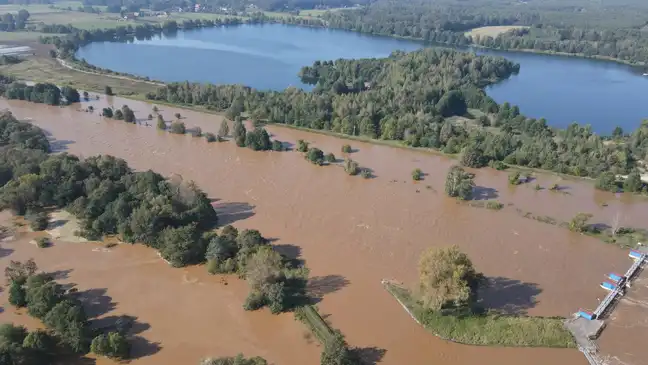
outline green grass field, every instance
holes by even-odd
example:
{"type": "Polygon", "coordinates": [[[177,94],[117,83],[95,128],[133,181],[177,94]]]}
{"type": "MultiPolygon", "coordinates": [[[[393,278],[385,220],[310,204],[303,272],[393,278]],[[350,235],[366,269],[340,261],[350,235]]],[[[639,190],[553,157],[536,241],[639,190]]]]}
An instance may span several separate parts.
{"type": "Polygon", "coordinates": [[[137,80],[125,80],[103,75],[90,74],[72,70],[61,65],[54,59],[42,57],[29,57],[26,61],[12,65],[0,66],[0,73],[13,76],[20,80],[27,81],[56,83],[58,85],[70,85],[82,90],[98,92],[103,92],[106,85],[110,86],[115,94],[126,96],[134,96],[143,95],[147,92],[156,90],[157,86],[137,80]]]}
{"type": "Polygon", "coordinates": [[[477,345],[511,347],[541,347],[572,348],[576,346],[574,339],[564,326],[562,318],[533,317],[496,314],[477,315],[461,317],[449,315],[443,315],[438,312],[424,309],[412,296],[408,290],[393,284],[385,284],[385,288],[409,310],[412,314],[427,330],[444,339],[464,344],[477,345]]]}

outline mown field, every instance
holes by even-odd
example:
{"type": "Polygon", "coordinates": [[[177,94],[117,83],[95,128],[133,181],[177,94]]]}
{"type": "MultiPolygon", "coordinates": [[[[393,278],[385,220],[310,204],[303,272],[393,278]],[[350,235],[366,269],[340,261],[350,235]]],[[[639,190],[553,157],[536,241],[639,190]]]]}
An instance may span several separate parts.
{"type": "Polygon", "coordinates": [[[0,73],[13,76],[21,80],[39,82],[48,82],[60,85],[69,85],[79,89],[104,93],[105,86],[110,86],[115,94],[122,95],[140,96],[148,92],[156,89],[155,85],[135,80],[128,80],[116,78],[105,75],[100,75],[81,72],[70,69],[63,66],[54,59],[43,57],[29,57],[26,61],[13,65],[0,66],[0,73]]]}

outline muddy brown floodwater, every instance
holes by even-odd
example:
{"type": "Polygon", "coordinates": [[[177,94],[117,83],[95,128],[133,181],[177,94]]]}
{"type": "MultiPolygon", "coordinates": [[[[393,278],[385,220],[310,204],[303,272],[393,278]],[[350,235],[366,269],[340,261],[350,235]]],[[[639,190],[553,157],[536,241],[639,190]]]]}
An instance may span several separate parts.
{"type": "MultiPolygon", "coordinates": [[[[77,111],[75,107],[63,108],[0,100],[0,108],[9,108],[19,118],[27,118],[50,133],[55,149],[83,156],[109,154],[125,159],[135,169],[151,169],[166,175],[177,174],[198,184],[210,197],[220,199],[217,203],[222,223],[259,230],[283,252],[304,259],[312,274],[311,292],[319,297],[321,313],[347,336],[348,341],[387,365],[558,364],[587,364],[578,350],[470,347],[444,342],[417,326],[379,283],[384,277],[414,284],[419,254],[428,247],[457,244],[471,257],[476,267],[495,282],[485,294],[488,304],[522,314],[568,316],[580,307],[593,309],[604,294],[598,285],[608,272],[625,270],[630,263],[626,251],[566,230],[520,217],[515,208],[565,220],[580,211],[594,214],[593,222],[608,223],[617,215],[624,224],[645,227],[648,215],[647,202],[595,191],[588,183],[561,181],[568,195],[533,189],[532,185],[509,188],[506,174],[486,169],[478,171],[476,180],[479,199],[493,198],[511,206],[497,212],[464,206],[444,196],[443,185],[447,169],[454,161],[428,153],[352,141],[352,158],[374,171],[375,179],[347,176],[340,166],[316,167],[295,152],[256,152],[227,143],[208,143],[203,139],[169,134],[154,128],[103,119],[99,115],[77,111]],[[427,174],[423,182],[411,182],[411,171],[418,166],[427,174]]],[[[215,277],[206,276],[204,268],[170,269],[156,259],[155,252],[139,246],[123,247],[106,254],[92,252],[92,246],[60,244],[45,254],[33,248],[18,248],[7,258],[32,256],[45,268],[73,269],[68,279],[84,288],[104,288],[115,303],[114,312],[135,315],[151,327],[140,335],[150,342],[160,342],[161,351],[135,360],[132,364],[195,364],[202,355],[228,355],[241,351],[249,355],[261,355],[280,365],[317,364],[319,350],[303,338],[304,328],[289,315],[273,316],[266,311],[247,313],[241,310],[246,286],[235,282],[223,288],[215,277]],[[199,281],[192,285],[183,281],[185,273],[199,281]]],[[[648,355],[643,342],[632,334],[647,334],[645,326],[626,329],[619,326],[602,340],[602,351],[639,365],[648,355]]],[[[272,126],[267,129],[279,140],[294,144],[299,138],[339,157],[342,144],[350,142],[328,136],[272,126]]],[[[220,116],[161,106],[161,112],[167,120],[180,111],[188,128],[199,126],[203,132],[217,132],[220,116]]],[[[89,102],[99,111],[107,102],[118,107],[127,103],[141,119],[150,113],[151,104],[118,98],[89,102]]],[[[631,317],[642,307],[621,304],[615,314],[631,317]]],[[[546,187],[557,180],[555,176],[540,176],[536,182],[546,187]]]]}

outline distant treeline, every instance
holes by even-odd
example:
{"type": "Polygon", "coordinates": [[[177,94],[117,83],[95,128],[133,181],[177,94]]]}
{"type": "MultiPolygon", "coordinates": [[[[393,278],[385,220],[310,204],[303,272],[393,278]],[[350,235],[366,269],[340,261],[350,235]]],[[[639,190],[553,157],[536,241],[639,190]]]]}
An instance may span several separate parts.
{"type": "Polygon", "coordinates": [[[16,30],[20,30],[25,29],[26,23],[30,16],[29,12],[25,9],[21,9],[15,14],[10,13],[6,13],[1,16],[0,27],[0,31],[5,31],[10,32],[16,30]]]}
{"type": "Polygon", "coordinates": [[[0,76],[0,95],[10,99],[16,99],[51,105],[65,105],[78,102],[80,101],[80,96],[77,89],[67,86],[59,87],[50,83],[37,83],[33,85],[28,85],[24,83],[15,81],[12,77],[0,76]]]}
{"type": "Polygon", "coordinates": [[[470,167],[482,167],[496,162],[548,170],[571,175],[595,177],[606,171],[626,175],[639,167],[638,162],[648,157],[648,121],[629,135],[617,128],[613,140],[596,135],[589,126],[574,124],[563,130],[549,127],[544,119],[528,118],[520,114],[519,108],[506,103],[498,105],[484,93],[483,87],[506,78],[518,70],[518,66],[502,58],[476,55],[457,51],[431,48],[408,53],[396,52],[388,58],[376,59],[324,61],[302,69],[300,74],[304,82],[317,85],[312,92],[290,88],[283,91],[261,91],[242,86],[187,83],[172,83],[146,95],[148,99],[180,104],[199,105],[234,116],[244,113],[256,120],[380,139],[401,141],[410,146],[437,149],[450,154],[467,154],[470,167]],[[466,115],[472,120],[467,123],[456,123],[451,117],[466,115]],[[476,109],[478,114],[470,117],[468,109],[476,109]]]}
{"type": "MultiPolygon", "coordinates": [[[[370,2],[367,0],[258,0],[252,1],[230,0],[208,0],[200,2],[201,7],[209,9],[215,9],[226,8],[241,11],[245,10],[248,6],[252,6],[256,9],[271,11],[289,11],[303,9],[330,8],[351,7],[357,4],[365,4],[370,2]]],[[[163,10],[175,7],[184,8],[191,4],[183,0],[83,0],[83,4],[89,6],[96,6],[100,5],[111,6],[120,6],[143,8],[149,8],[155,10],[163,10]]]]}
{"type": "MultiPolygon", "coordinates": [[[[648,27],[645,22],[645,17],[648,13],[648,8],[638,11],[644,14],[643,22],[636,21],[631,27],[619,16],[614,23],[604,27],[605,22],[601,20],[592,21],[602,16],[601,11],[590,9],[590,13],[580,12],[573,15],[573,20],[565,16],[574,12],[568,3],[558,7],[563,11],[554,11],[549,8],[519,5],[503,5],[503,1],[493,0],[477,1],[485,6],[457,3],[451,6],[447,0],[437,3],[422,1],[407,3],[397,3],[384,0],[378,0],[367,7],[325,13],[322,17],[328,27],[344,29],[367,33],[418,39],[455,45],[460,45],[473,43],[492,48],[561,52],[590,57],[595,56],[615,58],[631,63],[644,64],[648,62],[648,27]],[[473,38],[463,34],[468,30],[488,26],[507,26],[518,25],[532,26],[528,29],[511,31],[496,37],[473,38]]],[[[610,16],[622,10],[619,6],[608,12],[610,16]]],[[[624,10],[623,15],[631,17],[624,10]]]]}

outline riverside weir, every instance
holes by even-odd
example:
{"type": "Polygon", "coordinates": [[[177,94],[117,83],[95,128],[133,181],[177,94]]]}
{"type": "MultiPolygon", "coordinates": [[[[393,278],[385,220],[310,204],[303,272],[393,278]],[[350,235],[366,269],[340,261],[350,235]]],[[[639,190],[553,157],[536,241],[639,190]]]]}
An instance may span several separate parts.
{"type": "Polygon", "coordinates": [[[581,309],[575,314],[573,318],[566,321],[565,326],[573,335],[578,345],[579,350],[584,354],[591,365],[598,365],[602,364],[597,355],[598,349],[594,341],[598,337],[605,326],[604,317],[612,311],[615,305],[626,292],[627,288],[630,288],[632,280],[638,276],[648,261],[648,248],[642,248],[638,250],[631,250],[629,256],[632,260],[632,264],[623,276],[612,272],[606,276],[610,281],[603,281],[600,286],[609,292],[593,312],[581,309]]]}

